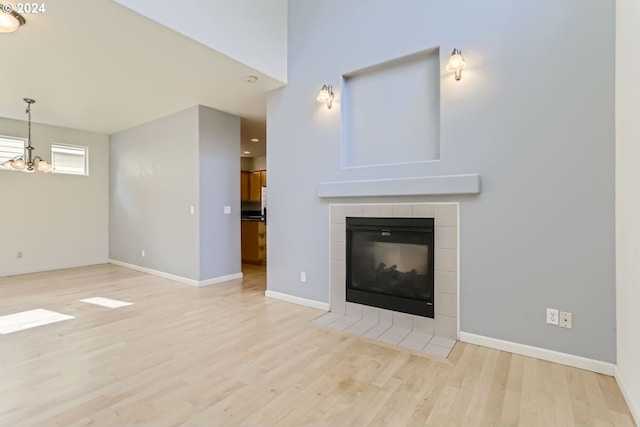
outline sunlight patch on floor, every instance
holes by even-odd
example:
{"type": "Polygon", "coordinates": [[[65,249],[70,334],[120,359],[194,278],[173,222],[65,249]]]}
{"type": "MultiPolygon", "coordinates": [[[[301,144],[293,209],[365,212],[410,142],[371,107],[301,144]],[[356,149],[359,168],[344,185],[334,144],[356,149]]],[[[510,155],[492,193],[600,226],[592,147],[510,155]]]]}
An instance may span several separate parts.
{"type": "Polygon", "coordinates": [[[109,308],[117,308],[125,306],[132,305],[133,303],[116,300],[107,298],[99,297],[94,297],[92,298],[84,299],[80,300],[80,301],[101,306],[109,308]]]}
{"type": "Polygon", "coordinates": [[[0,316],[0,334],[6,334],[32,328],[75,318],[73,316],[67,315],[39,308],[39,309],[30,310],[3,316],[0,316]]]}

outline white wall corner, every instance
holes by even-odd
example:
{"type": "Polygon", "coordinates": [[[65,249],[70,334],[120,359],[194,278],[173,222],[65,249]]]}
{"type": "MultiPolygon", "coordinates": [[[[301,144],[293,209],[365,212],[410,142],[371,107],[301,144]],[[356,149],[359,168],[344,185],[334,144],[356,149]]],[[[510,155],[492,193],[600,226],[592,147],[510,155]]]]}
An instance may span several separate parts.
{"type": "Polygon", "coordinates": [[[230,275],[221,276],[213,278],[198,282],[198,286],[201,287],[217,284],[233,280],[241,279],[243,278],[243,274],[244,273],[240,272],[239,273],[235,273],[230,275]]]}
{"type": "Polygon", "coordinates": [[[109,263],[131,269],[149,274],[193,286],[202,287],[234,280],[241,279],[243,278],[243,273],[241,272],[223,276],[216,277],[201,281],[195,280],[148,268],[132,264],[110,259],[109,263]]]}
{"type": "Polygon", "coordinates": [[[196,287],[201,286],[199,281],[187,278],[156,270],[151,269],[144,267],[132,264],[110,259],[109,263],[134,270],[149,274],[171,280],[196,287]]]}
{"type": "Polygon", "coordinates": [[[464,332],[460,332],[460,341],[496,349],[548,361],[603,374],[613,376],[615,365],[611,363],[595,360],[574,355],[522,344],[464,332]]]}
{"type": "Polygon", "coordinates": [[[631,393],[626,381],[623,376],[617,365],[614,368],[614,377],[620,389],[632,415],[636,425],[640,425],[640,402],[635,401],[631,393]]]}
{"type": "Polygon", "coordinates": [[[269,290],[265,290],[265,297],[266,297],[292,303],[325,311],[329,311],[329,304],[318,301],[303,298],[282,293],[269,290]]]}

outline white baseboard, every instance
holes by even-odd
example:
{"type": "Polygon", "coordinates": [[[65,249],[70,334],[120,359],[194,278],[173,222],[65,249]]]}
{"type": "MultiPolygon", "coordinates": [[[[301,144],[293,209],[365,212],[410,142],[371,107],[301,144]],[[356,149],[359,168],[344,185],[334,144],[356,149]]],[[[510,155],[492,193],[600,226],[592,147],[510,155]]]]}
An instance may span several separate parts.
{"type": "Polygon", "coordinates": [[[615,365],[611,363],[586,358],[574,355],[512,342],[473,334],[464,332],[460,332],[460,341],[505,351],[552,362],[613,376],[615,365]]]}
{"type": "Polygon", "coordinates": [[[200,281],[198,286],[201,287],[207,286],[224,282],[232,280],[241,279],[243,278],[243,274],[244,273],[240,272],[234,274],[216,277],[202,281],[200,281]]]}
{"type": "Polygon", "coordinates": [[[623,395],[636,424],[636,425],[640,425],[640,405],[634,398],[630,392],[625,379],[623,377],[617,365],[614,370],[614,377],[623,395]]]}
{"type": "Polygon", "coordinates": [[[265,297],[276,299],[292,303],[326,311],[329,311],[329,304],[317,301],[294,296],[290,295],[269,290],[265,290],[265,297]]]}
{"type": "Polygon", "coordinates": [[[203,281],[199,281],[148,268],[115,260],[110,259],[109,263],[142,272],[164,278],[197,287],[201,287],[237,279],[243,279],[243,274],[242,272],[224,276],[208,279],[203,281]]]}
{"type": "Polygon", "coordinates": [[[73,268],[83,267],[95,265],[105,264],[109,261],[106,259],[100,259],[102,260],[89,261],[85,262],[73,263],[68,263],[56,265],[41,267],[31,268],[20,270],[13,271],[9,272],[0,272],[0,277],[4,277],[27,274],[43,272],[66,269],[73,268]]]}

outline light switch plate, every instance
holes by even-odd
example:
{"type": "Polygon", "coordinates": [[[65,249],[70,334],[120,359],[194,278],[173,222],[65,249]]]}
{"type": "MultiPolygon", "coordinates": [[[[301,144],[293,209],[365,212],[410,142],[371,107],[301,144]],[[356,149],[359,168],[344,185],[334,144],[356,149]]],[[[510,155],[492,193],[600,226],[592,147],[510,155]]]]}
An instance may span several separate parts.
{"type": "Polygon", "coordinates": [[[231,214],[231,206],[224,206],[224,214],[231,214]]]}

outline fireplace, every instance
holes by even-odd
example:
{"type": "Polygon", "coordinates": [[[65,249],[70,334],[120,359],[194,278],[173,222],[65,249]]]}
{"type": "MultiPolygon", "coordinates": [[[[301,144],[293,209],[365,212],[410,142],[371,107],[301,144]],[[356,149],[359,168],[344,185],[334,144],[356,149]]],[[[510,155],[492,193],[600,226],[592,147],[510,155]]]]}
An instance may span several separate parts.
{"type": "Polygon", "coordinates": [[[388,218],[346,217],[346,301],[427,317],[434,318],[434,218],[388,218]]]}

